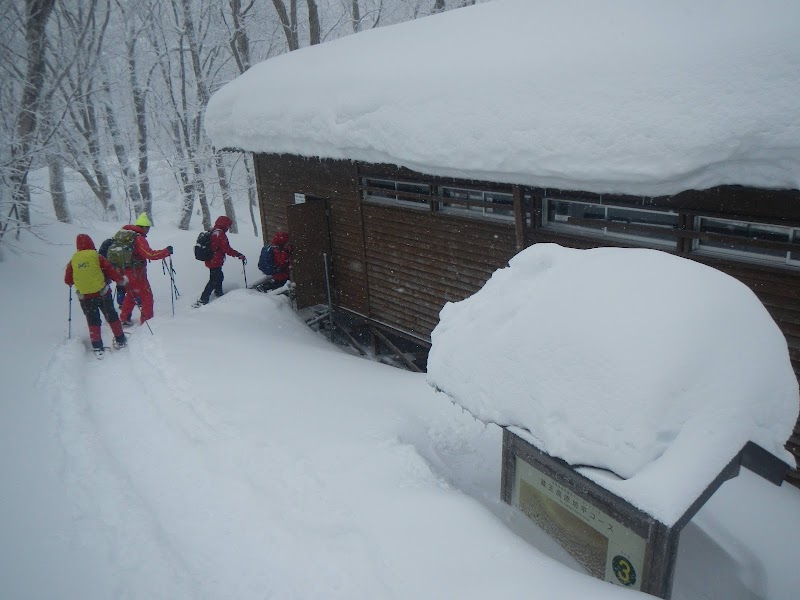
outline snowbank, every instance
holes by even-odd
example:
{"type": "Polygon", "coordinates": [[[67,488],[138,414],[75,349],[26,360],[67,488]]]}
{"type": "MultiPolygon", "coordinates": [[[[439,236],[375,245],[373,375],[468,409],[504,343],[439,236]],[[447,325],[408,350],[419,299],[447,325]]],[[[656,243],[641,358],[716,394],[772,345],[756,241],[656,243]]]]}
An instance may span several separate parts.
{"type": "Polygon", "coordinates": [[[800,4],[793,0],[673,0],[665,3],[634,0],[504,0],[473,6],[385,28],[375,29],[273,58],[259,64],[218,91],[208,104],[204,125],[215,146],[252,151],[392,163],[430,174],[598,192],[660,195],[730,183],[769,188],[800,188],[800,45],[797,34],[800,4]]]}
{"type": "Polygon", "coordinates": [[[433,333],[427,380],[483,421],[529,429],[537,447],[574,465],[588,465],[610,470],[623,479],[587,471],[598,482],[668,524],[674,522],[749,439],[792,465],[791,455],[783,448],[798,415],[798,384],[790,364],[785,338],[755,295],[738,280],[698,263],[655,250],[607,248],[578,250],[538,243],[514,257],[507,268],[498,270],[481,290],[463,302],[447,304],[433,333]]]}

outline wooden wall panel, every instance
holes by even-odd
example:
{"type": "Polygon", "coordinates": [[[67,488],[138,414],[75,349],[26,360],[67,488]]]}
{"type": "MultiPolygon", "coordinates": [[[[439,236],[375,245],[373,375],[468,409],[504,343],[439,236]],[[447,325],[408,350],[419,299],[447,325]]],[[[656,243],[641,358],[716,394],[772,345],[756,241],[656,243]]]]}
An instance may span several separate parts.
{"type": "Polygon", "coordinates": [[[370,291],[370,314],[374,318],[394,325],[426,340],[437,323],[439,311],[447,301],[460,301],[481,288],[496,269],[507,265],[507,261],[517,252],[514,223],[488,221],[424,212],[377,204],[363,203],[364,235],[370,291]]]}
{"type": "MultiPolygon", "coordinates": [[[[603,246],[629,247],[624,241],[567,235],[511,222],[483,220],[360,201],[359,175],[486,189],[522,194],[519,189],[503,183],[462,181],[446,178],[435,178],[389,165],[368,165],[345,161],[310,159],[286,155],[257,155],[255,160],[264,235],[267,241],[276,230],[286,228],[286,206],[294,202],[294,192],[328,199],[335,284],[334,303],[428,341],[441,309],[446,301],[459,301],[474,293],[518,251],[518,239],[527,244],[549,242],[582,249],[603,246]]],[[[702,214],[800,226],[800,192],[755,190],[734,186],[723,186],[703,191],[689,191],[670,197],[646,198],[602,196],[602,203],[678,209],[687,215],[702,214]]],[[[800,380],[800,274],[795,270],[756,266],[688,254],[680,255],[708,264],[741,280],[756,293],[785,335],[792,364],[800,380]]],[[[536,222],[540,220],[542,195],[571,198],[600,196],[579,192],[527,188],[535,199],[533,210],[536,222]]],[[[800,419],[787,447],[800,459],[800,419]]],[[[795,470],[789,479],[800,486],[800,474],[795,470]]],[[[517,221],[522,220],[521,206],[517,201],[517,221]]]]}
{"type": "Polygon", "coordinates": [[[294,194],[299,193],[329,200],[333,262],[332,271],[335,301],[343,307],[364,314],[368,311],[366,269],[360,220],[360,207],[356,166],[351,161],[335,161],[286,155],[258,154],[255,158],[264,237],[268,242],[275,231],[287,229],[286,207],[294,203],[294,194]]]}

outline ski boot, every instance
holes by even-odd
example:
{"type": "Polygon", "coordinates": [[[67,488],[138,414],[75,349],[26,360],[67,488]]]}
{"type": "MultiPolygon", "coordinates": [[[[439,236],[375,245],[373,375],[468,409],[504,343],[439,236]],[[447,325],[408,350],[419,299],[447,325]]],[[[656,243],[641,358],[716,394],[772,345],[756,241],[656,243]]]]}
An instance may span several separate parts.
{"type": "Polygon", "coordinates": [[[115,349],[119,349],[123,348],[127,346],[127,338],[125,334],[120,335],[122,336],[115,337],[115,339],[113,343],[113,345],[115,349]]]}
{"type": "Polygon", "coordinates": [[[105,348],[101,339],[97,341],[92,341],[92,346],[94,355],[98,360],[102,360],[104,357],[105,348]]]}

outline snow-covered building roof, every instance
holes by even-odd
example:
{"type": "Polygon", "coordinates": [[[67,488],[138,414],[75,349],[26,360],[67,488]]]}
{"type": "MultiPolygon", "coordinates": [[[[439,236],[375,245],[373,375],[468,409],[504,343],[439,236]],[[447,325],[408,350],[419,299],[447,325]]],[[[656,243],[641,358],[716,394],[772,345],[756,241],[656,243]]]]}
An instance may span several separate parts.
{"type": "Polygon", "coordinates": [[[800,3],[792,0],[673,0],[664,3],[629,0],[498,0],[384,28],[375,29],[273,58],[259,64],[216,92],[207,107],[205,127],[215,146],[267,153],[283,153],[395,164],[428,174],[548,187],[657,196],[730,183],[783,190],[800,188],[800,3]]]}
{"type": "Polygon", "coordinates": [[[447,304],[433,333],[427,380],[481,420],[509,426],[540,449],[573,465],[588,465],[606,470],[580,469],[583,474],[668,525],[675,523],[750,440],[790,465],[795,461],[785,447],[799,410],[798,383],[791,366],[784,336],[754,293],[737,279],[699,263],[656,250],[623,248],[569,249],[553,244],[535,244],[514,257],[507,268],[498,270],[480,291],[461,302],[447,304]]]}

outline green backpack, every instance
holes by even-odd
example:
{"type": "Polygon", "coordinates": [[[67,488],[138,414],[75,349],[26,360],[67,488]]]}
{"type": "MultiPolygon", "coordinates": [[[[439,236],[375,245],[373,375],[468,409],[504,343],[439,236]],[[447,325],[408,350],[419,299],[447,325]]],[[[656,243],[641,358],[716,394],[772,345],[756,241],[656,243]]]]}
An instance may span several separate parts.
{"type": "Polygon", "coordinates": [[[134,257],[133,253],[136,236],[140,234],[130,230],[123,229],[116,233],[112,238],[113,242],[108,249],[106,257],[116,269],[137,268],[144,265],[144,261],[138,257],[134,257]]]}

